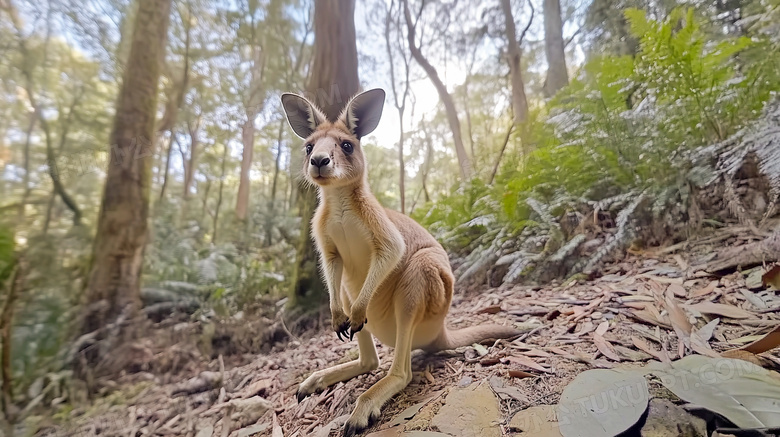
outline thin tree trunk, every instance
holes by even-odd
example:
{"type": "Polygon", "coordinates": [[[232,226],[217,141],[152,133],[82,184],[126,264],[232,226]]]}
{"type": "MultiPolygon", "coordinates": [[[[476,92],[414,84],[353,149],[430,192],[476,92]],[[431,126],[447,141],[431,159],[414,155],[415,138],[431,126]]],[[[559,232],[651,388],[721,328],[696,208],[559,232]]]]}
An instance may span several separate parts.
{"type": "MultiPolygon", "coordinates": [[[[351,96],[356,95],[359,89],[358,64],[354,18],[355,0],[315,1],[314,24],[315,37],[313,66],[309,69],[314,73],[307,88],[312,101],[319,106],[330,120],[336,120],[351,96]]],[[[289,296],[291,305],[299,305],[308,297],[318,300],[323,298],[327,293],[317,268],[318,260],[314,245],[310,239],[311,231],[311,220],[317,204],[316,190],[302,184],[299,199],[302,224],[289,296]]]]}
{"type": "MultiPolygon", "coordinates": [[[[125,314],[130,321],[137,314],[141,304],[140,293],[144,249],[148,235],[149,194],[151,178],[152,151],[159,80],[171,10],[171,0],[139,0],[130,51],[118,99],[114,124],[109,142],[112,146],[112,163],[108,166],[93,250],[91,270],[84,296],[86,305],[82,315],[80,332],[87,333],[102,329],[125,314]]],[[[92,349],[86,358],[88,364],[95,364],[116,344],[132,337],[132,331],[122,331],[119,339],[111,339],[106,348],[92,349]]]]}
{"type": "Polygon", "coordinates": [[[247,120],[242,127],[242,140],[243,148],[239,184],[236,207],[235,211],[237,219],[244,221],[247,219],[247,214],[249,201],[250,173],[253,157],[255,128],[253,119],[248,115],[246,116],[251,118],[247,120]]]}
{"type": "Polygon", "coordinates": [[[445,108],[447,119],[453,134],[453,139],[460,168],[461,176],[464,182],[469,180],[472,175],[472,167],[471,160],[466,152],[462,138],[461,128],[456,107],[453,99],[447,90],[446,86],[439,77],[435,67],[426,59],[421,50],[416,44],[415,37],[415,23],[413,23],[411,13],[408,4],[408,0],[403,0],[404,13],[407,29],[407,36],[409,48],[413,57],[426,73],[436,89],[441,101],[445,108]]]}
{"type": "Polygon", "coordinates": [[[282,119],[279,127],[277,139],[277,148],[276,153],[274,174],[272,184],[270,196],[266,213],[267,218],[265,227],[266,233],[266,238],[265,245],[269,247],[272,243],[274,219],[275,216],[277,188],[281,164],[282,142],[285,123],[285,119],[282,119]]]}
{"type": "Polygon", "coordinates": [[[568,85],[568,75],[565,57],[565,45],[563,37],[563,26],[561,14],[560,0],[543,0],[544,27],[545,35],[545,50],[548,67],[546,80],[544,86],[544,90],[547,96],[553,96],[562,88],[568,85]]]}
{"type": "Polygon", "coordinates": [[[207,212],[207,203],[212,183],[211,179],[206,176],[206,182],[202,203],[201,216],[206,216],[207,212]]]}
{"type": "MultiPolygon", "coordinates": [[[[391,43],[391,24],[393,21],[393,13],[396,1],[392,0],[386,12],[385,27],[385,44],[389,61],[391,85],[394,98],[394,104],[397,110],[399,117],[399,136],[398,149],[399,171],[400,212],[405,215],[405,173],[404,150],[404,126],[403,122],[407,98],[410,92],[410,70],[409,65],[410,61],[402,51],[401,57],[404,65],[404,88],[403,93],[399,93],[396,84],[395,63],[394,54],[391,43]]],[[[400,33],[400,18],[395,24],[400,33]]]]}
{"type": "Polygon", "coordinates": [[[190,144],[189,157],[183,160],[184,168],[184,177],[183,198],[185,201],[189,199],[195,171],[197,163],[199,140],[198,138],[201,118],[198,114],[194,128],[188,125],[188,127],[190,138],[190,144]]]}
{"type": "Polygon", "coordinates": [[[26,137],[23,152],[23,162],[24,170],[23,187],[24,189],[22,199],[19,208],[19,217],[22,218],[24,214],[24,210],[29,198],[31,191],[30,181],[31,157],[31,140],[32,134],[37,118],[36,113],[33,111],[30,115],[30,120],[27,129],[25,133],[26,137]]]}
{"type": "Polygon", "coordinates": [[[159,196],[159,200],[162,201],[164,198],[166,189],[168,184],[170,164],[174,141],[175,133],[172,128],[169,132],[170,139],[169,140],[166,154],[166,158],[163,176],[162,183],[159,196]]]}
{"type": "Polygon", "coordinates": [[[229,148],[226,143],[223,147],[223,151],[220,178],[217,201],[215,207],[215,211],[213,217],[213,227],[212,238],[211,240],[212,244],[216,244],[217,240],[218,230],[218,223],[221,206],[223,198],[223,193],[224,183],[226,172],[226,166],[229,148]]]}
{"type": "Polygon", "coordinates": [[[504,138],[504,140],[498,156],[494,165],[488,185],[492,185],[495,179],[501,161],[504,154],[510,138],[516,124],[511,124],[504,138]]]}
{"type": "MultiPolygon", "coordinates": [[[[512,104],[514,115],[514,123],[518,126],[526,122],[528,113],[528,105],[522,75],[522,68],[521,64],[522,52],[517,36],[515,23],[510,0],[501,0],[501,6],[504,14],[507,42],[507,57],[510,68],[510,72],[512,88],[512,104]]],[[[533,18],[533,13],[532,13],[529,27],[533,18]]]]}

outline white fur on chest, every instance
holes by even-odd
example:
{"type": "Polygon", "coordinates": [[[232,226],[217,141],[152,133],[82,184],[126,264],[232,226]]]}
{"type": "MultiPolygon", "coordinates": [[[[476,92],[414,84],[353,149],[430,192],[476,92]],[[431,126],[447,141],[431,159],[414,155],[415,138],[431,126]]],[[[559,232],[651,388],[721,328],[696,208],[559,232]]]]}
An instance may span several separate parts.
{"type": "Polygon", "coordinates": [[[343,264],[342,284],[346,287],[353,301],[359,293],[367,274],[372,254],[371,234],[356,213],[342,204],[329,205],[330,214],[326,222],[325,231],[335,245],[343,264]]]}

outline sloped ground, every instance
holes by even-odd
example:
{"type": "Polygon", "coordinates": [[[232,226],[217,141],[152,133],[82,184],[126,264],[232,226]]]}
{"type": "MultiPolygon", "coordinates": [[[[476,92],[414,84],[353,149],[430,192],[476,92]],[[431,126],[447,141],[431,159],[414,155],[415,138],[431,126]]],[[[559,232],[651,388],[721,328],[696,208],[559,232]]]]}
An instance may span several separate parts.
{"type": "MultiPolygon", "coordinates": [[[[490,321],[517,326],[525,331],[521,338],[430,355],[416,352],[413,359],[414,379],[409,386],[386,405],[378,424],[371,430],[375,437],[397,435],[403,430],[439,431],[443,435],[518,435],[529,419],[514,414],[533,406],[555,405],[567,383],[583,370],[640,364],[649,360],[669,361],[693,353],[712,355],[742,346],[780,325],[780,297],[760,284],[761,270],[714,275],[703,270],[719,248],[746,244],[763,239],[746,228],[732,228],[691,243],[656,251],[630,254],[624,261],[607,267],[600,278],[587,282],[549,285],[544,287],[517,286],[495,289],[482,288],[456,292],[448,324],[457,327],[490,321]],[[387,429],[393,420],[401,425],[387,429]]],[[[319,436],[338,435],[358,396],[387,372],[392,358],[392,348],[378,344],[381,369],[337,385],[298,404],[295,397],[296,386],[312,371],[357,357],[357,342],[342,343],[329,330],[307,339],[296,339],[280,352],[254,357],[249,364],[231,368],[219,359],[189,380],[168,382],[171,378],[142,373],[123,376],[115,392],[88,407],[61,412],[55,421],[43,420],[38,435],[119,436],[149,435],[170,436],[248,436],[252,435],[319,436]]],[[[743,357],[771,368],[779,361],[776,349],[773,354],[743,357]]],[[[665,416],[673,404],[654,405],[665,416]]],[[[656,387],[655,396],[675,398],[656,387]]],[[[546,409],[529,410],[545,417],[546,409]]]]}

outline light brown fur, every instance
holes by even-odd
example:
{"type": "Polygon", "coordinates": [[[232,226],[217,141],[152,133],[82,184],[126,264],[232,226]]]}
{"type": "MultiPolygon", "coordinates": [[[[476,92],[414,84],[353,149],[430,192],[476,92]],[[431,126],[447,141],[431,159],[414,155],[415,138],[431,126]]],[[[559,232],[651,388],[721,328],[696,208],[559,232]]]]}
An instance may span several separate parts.
{"type": "Polygon", "coordinates": [[[333,384],[376,369],[379,363],[372,336],[395,349],[394,359],[388,374],[359,397],[354,411],[345,426],[344,435],[350,436],[363,430],[379,417],[382,405],[411,382],[411,351],[415,349],[438,350],[466,345],[489,338],[502,338],[517,335],[516,329],[497,325],[478,326],[454,331],[448,330],[444,323],[452,299],[454,280],[447,254],[440,244],[420,225],[405,215],[382,207],[371,192],[366,179],[366,164],[360,145],[359,134],[365,135],[376,127],[384,100],[384,91],[372,90],[353,98],[337,122],[328,121],[312,104],[297,96],[286,94],[282,99],[291,125],[298,135],[306,139],[304,147],[312,146],[303,163],[305,179],[318,186],[320,203],[312,222],[312,234],[319,250],[323,275],[329,290],[333,327],[340,336],[357,333],[359,356],[357,360],[314,372],[299,387],[299,398],[324,389],[333,384]],[[345,141],[351,143],[352,151],[342,147],[345,141]],[[320,165],[326,157],[329,164],[320,165]]]}

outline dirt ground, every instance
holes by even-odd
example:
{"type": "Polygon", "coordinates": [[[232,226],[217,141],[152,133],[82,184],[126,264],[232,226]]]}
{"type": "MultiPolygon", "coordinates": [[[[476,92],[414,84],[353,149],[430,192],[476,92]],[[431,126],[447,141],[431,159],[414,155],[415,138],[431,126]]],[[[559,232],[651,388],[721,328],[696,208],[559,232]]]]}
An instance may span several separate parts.
{"type": "MultiPolygon", "coordinates": [[[[414,379],[409,386],[385,405],[379,423],[367,432],[379,436],[398,435],[399,428],[386,430],[395,419],[404,430],[440,431],[434,419],[451,390],[478,382],[486,383],[496,396],[499,414],[496,426],[501,435],[523,435],[510,424],[516,412],[538,405],[555,405],[567,383],[586,369],[641,365],[649,360],[668,361],[693,353],[713,355],[747,344],[780,324],[780,297],[755,279],[761,270],[712,273],[704,270],[719,247],[740,245],[761,239],[744,232],[731,232],[726,238],[709,236],[689,244],[630,254],[623,261],[607,266],[598,279],[549,284],[543,287],[517,286],[498,288],[474,287],[456,290],[448,323],[453,328],[489,322],[515,326],[525,332],[520,338],[434,354],[416,352],[413,356],[414,379]],[[686,320],[703,341],[692,342],[677,330],[686,320]]],[[[338,436],[358,396],[387,372],[392,361],[392,348],[377,343],[381,364],[379,369],[297,402],[295,395],[298,384],[313,371],[358,357],[356,341],[342,342],[328,329],[308,338],[296,338],[272,353],[244,357],[240,360],[218,359],[205,366],[187,363],[176,376],[139,372],[121,377],[108,395],[81,407],[63,409],[54,417],[38,417],[38,436],[124,436],[147,435],[170,436],[338,436]]],[[[751,359],[771,368],[779,361],[777,350],[751,359]]]]}

